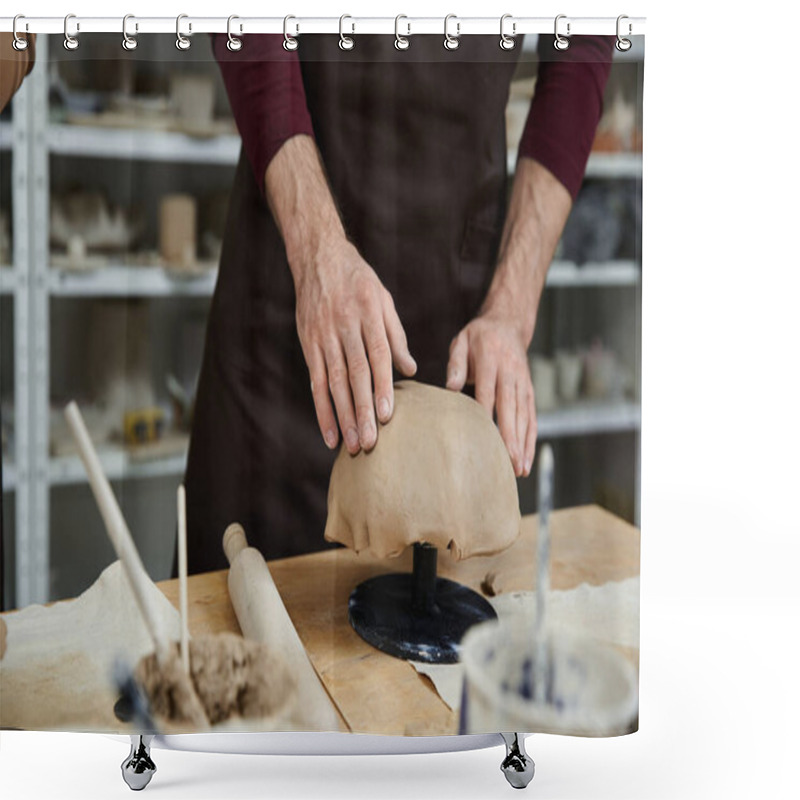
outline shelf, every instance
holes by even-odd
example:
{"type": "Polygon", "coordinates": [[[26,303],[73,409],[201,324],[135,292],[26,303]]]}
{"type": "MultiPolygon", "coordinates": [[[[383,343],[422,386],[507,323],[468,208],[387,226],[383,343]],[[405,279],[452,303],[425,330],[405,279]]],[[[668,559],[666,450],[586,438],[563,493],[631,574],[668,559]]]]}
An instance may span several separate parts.
{"type": "Polygon", "coordinates": [[[224,135],[206,139],[193,137],[182,133],[161,131],[94,127],[64,124],[50,124],[47,137],[49,149],[52,154],[104,158],[230,165],[236,165],[242,141],[238,135],[224,135]]]}
{"type": "Polygon", "coordinates": [[[12,123],[5,121],[0,123],[0,151],[11,150],[13,137],[12,130],[12,123]]]}
{"type": "MultiPolygon", "coordinates": [[[[585,174],[585,178],[642,178],[642,153],[592,153],[589,157],[585,174]]],[[[516,167],[517,151],[509,149],[507,158],[508,170],[509,174],[513,174],[516,167]]]]}
{"type": "MultiPolygon", "coordinates": [[[[230,165],[235,165],[238,159],[241,145],[240,136],[232,134],[203,139],[176,132],[92,127],[64,124],[51,124],[48,129],[48,145],[52,154],[90,157],[230,165]]],[[[586,170],[586,178],[636,178],[642,175],[642,153],[591,153],[586,170]]],[[[516,149],[508,152],[509,171],[514,172],[517,156],[516,149]]],[[[4,123],[8,130],[2,141],[11,141],[10,124],[4,123]]]]}
{"type": "Polygon", "coordinates": [[[613,261],[601,263],[587,263],[580,266],[572,262],[562,261],[553,261],[547,275],[546,286],[551,287],[623,286],[634,286],[639,284],[641,279],[641,271],[636,262],[630,261],[613,261]]]}
{"type": "MultiPolygon", "coordinates": [[[[52,268],[50,272],[49,287],[52,295],[66,297],[152,297],[175,296],[206,297],[213,295],[218,270],[211,270],[204,274],[191,277],[175,277],[160,267],[138,267],[113,264],[86,272],[68,271],[52,268]]],[[[589,263],[579,266],[571,262],[554,261],[548,272],[547,287],[630,286],[635,286],[641,281],[641,271],[634,261],[615,261],[604,263],[589,263]]],[[[0,287],[4,293],[13,291],[13,283],[0,274],[0,287]]]]}
{"type": "Polygon", "coordinates": [[[602,402],[585,401],[568,407],[542,412],[537,414],[539,440],[584,435],[630,431],[638,430],[641,425],[641,409],[639,404],[632,401],[602,402]]]}
{"type": "MultiPolygon", "coordinates": [[[[185,470],[186,462],[186,453],[178,455],[144,461],[134,460],[123,448],[104,448],[98,450],[100,461],[106,475],[110,481],[126,479],[140,479],[182,475],[185,470]]],[[[83,464],[78,456],[61,456],[49,458],[48,480],[51,486],[60,486],[86,482],[87,478],[83,464]]]]}
{"type": "Polygon", "coordinates": [[[216,269],[190,277],[174,276],[161,267],[142,267],[118,265],[111,265],[84,272],[62,270],[54,268],[50,269],[49,286],[51,294],[65,297],[120,296],[196,296],[209,297],[213,292],[217,275],[216,269]]]}
{"type": "Polygon", "coordinates": [[[590,178],[638,178],[642,176],[642,153],[592,153],[588,162],[585,177],[590,178]]]}

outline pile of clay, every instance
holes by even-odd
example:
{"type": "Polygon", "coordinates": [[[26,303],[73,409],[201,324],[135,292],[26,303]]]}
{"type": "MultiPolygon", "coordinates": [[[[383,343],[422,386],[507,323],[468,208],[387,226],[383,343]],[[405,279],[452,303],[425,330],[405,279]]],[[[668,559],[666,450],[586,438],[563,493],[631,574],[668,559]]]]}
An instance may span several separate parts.
{"type": "Polygon", "coordinates": [[[150,714],[160,731],[201,730],[234,719],[263,719],[278,716],[288,704],[295,691],[295,682],[280,659],[262,643],[250,641],[231,633],[223,633],[192,638],[189,643],[191,677],[184,669],[176,642],[172,644],[166,661],[160,664],[154,652],[140,660],[133,676],[147,696],[150,714]]]}

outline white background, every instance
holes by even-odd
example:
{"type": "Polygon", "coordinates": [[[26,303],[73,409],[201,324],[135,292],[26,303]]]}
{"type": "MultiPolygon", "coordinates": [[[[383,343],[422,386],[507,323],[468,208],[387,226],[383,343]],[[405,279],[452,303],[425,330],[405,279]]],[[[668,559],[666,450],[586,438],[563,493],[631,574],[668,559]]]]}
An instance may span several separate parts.
{"type": "MultiPolygon", "coordinates": [[[[345,6],[299,0],[279,5],[237,0],[234,7],[217,0],[142,0],[125,7],[117,0],[86,0],[76,3],[19,0],[4,13],[105,15],[229,15],[441,15],[481,16],[520,15],[646,16],[644,216],[641,709],[640,733],[614,741],[537,736],[528,741],[538,769],[527,795],[542,798],[797,798],[800,700],[796,643],[800,629],[798,469],[798,354],[800,307],[798,224],[797,36],[799,23],[796,3],[720,4],[715,16],[707,4],[676,2],[659,5],[596,2],[491,4],[472,0],[390,3],[386,0],[349,0],[345,6]]],[[[501,749],[471,753],[405,757],[286,758],[154,752],[159,771],[146,791],[153,798],[309,797],[470,798],[510,797],[511,791],[499,772],[501,749]]],[[[0,792],[4,799],[130,797],[118,770],[128,748],[98,735],[0,733],[0,792]]]]}

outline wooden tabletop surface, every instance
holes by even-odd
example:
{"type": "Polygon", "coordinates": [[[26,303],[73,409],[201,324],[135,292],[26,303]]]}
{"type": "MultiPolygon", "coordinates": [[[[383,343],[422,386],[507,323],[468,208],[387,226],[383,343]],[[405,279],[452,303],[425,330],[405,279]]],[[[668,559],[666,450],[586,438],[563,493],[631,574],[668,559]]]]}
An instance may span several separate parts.
{"type": "MultiPolygon", "coordinates": [[[[421,735],[428,733],[458,732],[458,717],[439,697],[432,684],[405,661],[388,656],[367,644],[352,630],[347,617],[348,597],[355,586],[365,579],[382,573],[411,570],[412,548],[398,558],[381,560],[343,548],[269,562],[269,568],[285,605],[312,662],[350,731],[364,733],[421,735]]],[[[571,589],[583,583],[597,585],[633,577],[639,574],[640,535],[637,528],[595,505],[554,511],[551,520],[551,589],[571,589]]],[[[458,562],[441,553],[438,573],[480,591],[488,573],[495,573],[491,581],[496,593],[535,588],[537,516],[524,516],[520,538],[507,551],[492,557],[475,557],[458,562]]],[[[190,633],[194,635],[227,631],[240,632],[227,589],[227,570],[191,576],[188,583],[190,633]]],[[[169,580],[158,584],[172,604],[178,608],[178,580],[169,580]]]]}

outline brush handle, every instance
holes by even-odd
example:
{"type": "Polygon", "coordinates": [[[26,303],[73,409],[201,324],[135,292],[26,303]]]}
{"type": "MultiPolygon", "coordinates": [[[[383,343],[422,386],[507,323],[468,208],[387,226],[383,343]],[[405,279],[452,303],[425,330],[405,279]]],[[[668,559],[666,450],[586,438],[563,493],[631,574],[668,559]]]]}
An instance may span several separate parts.
{"type": "Polygon", "coordinates": [[[77,404],[73,401],[65,408],[65,416],[75,439],[96,501],[103,519],[108,536],[127,577],[136,602],[155,645],[157,658],[162,662],[168,654],[169,641],[162,628],[158,611],[153,602],[153,585],[148,576],[110,485],[105,475],[77,404]]]}
{"type": "Polygon", "coordinates": [[[553,503],[554,460],[552,450],[549,444],[545,444],[540,450],[538,473],[538,507],[539,514],[537,540],[537,570],[535,640],[534,679],[534,700],[539,703],[545,703],[548,669],[546,607],[550,584],[550,515],[553,503]]]}
{"type": "Polygon", "coordinates": [[[178,514],[178,561],[179,583],[179,603],[181,622],[181,657],[185,672],[190,673],[189,652],[188,612],[187,551],[186,497],[185,488],[182,484],[178,488],[177,494],[178,514]]]}

